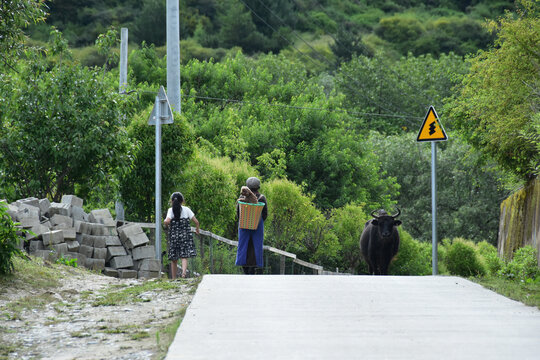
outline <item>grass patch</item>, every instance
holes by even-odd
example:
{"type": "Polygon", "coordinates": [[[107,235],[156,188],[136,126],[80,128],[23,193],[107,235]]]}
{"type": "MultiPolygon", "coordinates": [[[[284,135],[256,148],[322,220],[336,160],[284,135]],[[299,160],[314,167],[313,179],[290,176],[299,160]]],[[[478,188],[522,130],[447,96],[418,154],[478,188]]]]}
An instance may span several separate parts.
{"type": "Polygon", "coordinates": [[[0,342],[0,360],[8,359],[9,354],[14,352],[22,345],[12,344],[6,344],[2,342],[0,342]]]}
{"type": "Polygon", "coordinates": [[[42,289],[48,289],[58,287],[63,276],[58,270],[60,266],[65,267],[61,265],[49,263],[38,257],[30,257],[31,260],[24,259],[20,257],[16,256],[13,259],[15,271],[11,274],[3,276],[0,276],[0,295],[6,288],[14,289],[31,288],[35,290],[42,289]]]}
{"type": "Polygon", "coordinates": [[[151,301],[149,299],[141,296],[143,293],[152,291],[171,290],[177,289],[180,287],[180,283],[172,282],[165,279],[156,279],[158,280],[148,281],[140,284],[129,286],[112,286],[105,290],[92,304],[92,306],[113,306],[131,303],[151,301]]]}
{"type": "Polygon", "coordinates": [[[43,309],[47,305],[57,300],[49,293],[45,293],[40,295],[30,295],[11,302],[6,305],[2,310],[4,315],[10,320],[22,320],[21,316],[23,312],[32,309],[43,309]]]}
{"type": "Polygon", "coordinates": [[[133,340],[138,340],[150,337],[150,334],[146,331],[141,331],[131,334],[130,339],[133,340]]]}
{"type": "Polygon", "coordinates": [[[170,346],[183,319],[186,313],[187,307],[184,307],[174,314],[176,318],[173,322],[168,325],[161,330],[156,332],[156,339],[158,354],[158,358],[164,358],[166,355],[170,346]]]}
{"type": "Polygon", "coordinates": [[[534,306],[540,309],[540,282],[521,282],[493,277],[484,277],[482,278],[477,278],[471,279],[474,281],[489,289],[514,300],[519,301],[529,306],[534,306]]]}
{"type": "Polygon", "coordinates": [[[80,331],[70,332],[70,336],[76,338],[80,338],[91,337],[91,334],[87,333],[89,332],[80,331]]]}

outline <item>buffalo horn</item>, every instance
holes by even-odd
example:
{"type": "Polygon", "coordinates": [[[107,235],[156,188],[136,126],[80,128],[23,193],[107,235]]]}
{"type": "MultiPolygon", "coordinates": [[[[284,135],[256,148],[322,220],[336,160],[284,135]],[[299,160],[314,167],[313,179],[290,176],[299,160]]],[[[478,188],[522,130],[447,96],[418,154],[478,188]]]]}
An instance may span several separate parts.
{"type": "Polygon", "coordinates": [[[379,215],[378,217],[375,213],[379,211],[377,210],[373,210],[371,214],[372,217],[376,219],[380,218],[379,217],[379,215]]]}
{"type": "Polygon", "coordinates": [[[400,215],[401,211],[400,209],[396,207],[397,211],[398,211],[397,214],[391,216],[394,218],[398,217],[400,215]]]}

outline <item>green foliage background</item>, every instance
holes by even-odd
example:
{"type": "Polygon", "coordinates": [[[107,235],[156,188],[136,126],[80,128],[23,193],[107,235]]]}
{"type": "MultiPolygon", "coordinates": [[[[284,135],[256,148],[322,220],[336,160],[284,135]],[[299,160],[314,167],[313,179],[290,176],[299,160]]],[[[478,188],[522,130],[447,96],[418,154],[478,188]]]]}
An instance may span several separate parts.
{"type": "MultiPolygon", "coordinates": [[[[496,244],[499,203],[513,186],[538,175],[538,49],[540,31],[537,0],[501,1],[335,1],[181,0],[180,5],[182,64],[182,114],[175,114],[175,124],[163,126],[163,212],[172,191],[181,191],[205,229],[229,238],[236,237],[235,201],[247,176],[260,176],[270,206],[266,227],[266,243],[323,266],[365,273],[357,242],[371,210],[402,208],[402,248],[389,271],[397,275],[429,273],[430,184],[428,147],[414,141],[429,104],[436,107],[450,140],[439,144],[440,233],[447,238],[465,238],[477,243],[496,244]]],[[[84,7],[74,0],[36,1],[10,2],[4,10],[16,13],[15,22],[0,20],[0,54],[3,60],[0,75],[0,198],[47,197],[57,201],[64,193],[74,193],[86,199],[88,205],[113,206],[113,200],[122,199],[129,220],[152,221],[154,198],[154,128],[146,124],[158,87],[166,84],[166,71],[163,0],[87,0],[84,7]],[[129,86],[127,94],[118,94],[118,30],[123,26],[130,28],[129,86]]],[[[475,274],[491,272],[499,266],[486,245],[482,245],[487,254],[475,274]]],[[[471,249],[448,246],[440,251],[448,260],[471,249]]],[[[223,259],[221,268],[230,270],[230,263],[223,259]]],[[[443,265],[457,272],[451,260],[443,265]]],[[[225,259],[228,251],[216,250],[225,259]]]]}

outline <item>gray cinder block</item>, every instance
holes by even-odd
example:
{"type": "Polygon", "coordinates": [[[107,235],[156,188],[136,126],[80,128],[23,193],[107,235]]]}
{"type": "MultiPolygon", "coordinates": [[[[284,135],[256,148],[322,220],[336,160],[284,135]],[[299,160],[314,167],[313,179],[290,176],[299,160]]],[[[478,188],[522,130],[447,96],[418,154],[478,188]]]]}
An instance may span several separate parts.
{"type": "Polygon", "coordinates": [[[131,256],[129,255],[124,255],[126,256],[121,256],[113,257],[110,261],[110,266],[116,269],[120,269],[129,268],[133,266],[133,260],[131,256]]]}
{"type": "Polygon", "coordinates": [[[88,215],[83,209],[83,208],[78,206],[72,205],[71,212],[71,218],[72,216],[73,220],[82,221],[88,221],[88,215]]]}
{"type": "Polygon", "coordinates": [[[119,237],[117,236],[106,236],[106,246],[122,246],[122,244],[119,237]]]}
{"type": "Polygon", "coordinates": [[[92,210],[89,215],[89,220],[90,222],[103,224],[109,226],[114,226],[117,224],[116,223],[108,209],[99,209],[97,210],[92,210]]]}
{"type": "Polygon", "coordinates": [[[81,242],[80,240],[81,245],[85,245],[90,247],[94,247],[94,241],[95,237],[93,235],[89,235],[89,234],[84,233],[82,234],[81,235],[81,242]]]}
{"type": "Polygon", "coordinates": [[[107,249],[105,248],[94,248],[93,256],[92,257],[96,259],[101,259],[105,260],[107,256],[107,249]]]}
{"type": "Polygon", "coordinates": [[[43,242],[45,246],[58,244],[64,242],[63,234],[62,230],[53,230],[46,232],[42,233],[42,236],[43,242]]]}
{"type": "Polygon", "coordinates": [[[17,206],[26,205],[28,205],[39,208],[39,199],[38,199],[34,197],[28,197],[30,198],[20,199],[16,201],[17,206]]]}
{"type": "Polygon", "coordinates": [[[141,279],[159,278],[160,274],[159,272],[141,271],[139,271],[138,274],[138,278],[141,279]]]}
{"type": "Polygon", "coordinates": [[[74,240],[72,241],[66,241],[66,243],[68,247],[68,251],[71,252],[77,253],[79,252],[80,244],[78,241],[74,240]]]}
{"type": "Polygon", "coordinates": [[[106,260],[109,261],[111,258],[119,256],[124,256],[128,254],[123,246],[110,246],[108,247],[107,248],[107,256],[106,260]]]}
{"type": "Polygon", "coordinates": [[[42,215],[47,216],[49,215],[49,210],[51,205],[50,201],[46,198],[39,200],[39,207],[42,215]]]}
{"type": "Polygon", "coordinates": [[[118,270],[109,267],[105,267],[104,271],[103,269],[103,274],[107,276],[114,277],[118,277],[118,270]]]}
{"type": "Polygon", "coordinates": [[[116,230],[118,230],[119,236],[122,242],[125,243],[130,236],[138,234],[143,232],[142,227],[141,229],[140,225],[134,224],[127,224],[123,225],[116,230]]]}
{"type": "Polygon", "coordinates": [[[64,225],[67,227],[73,227],[73,220],[71,217],[63,215],[57,214],[55,214],[50,217],[50,221],[53,226],[60,225],[64,225]]]}
{"type": "Polygon", "coordinates": [[[123,279],[130,278],[137,278],[138,274],[139,273],[135,270],[123,269],[118,269],[118,277],[123,279]]]}
{"type": "Polygon", "coordinates": [[[132,252],[132,256],[134,260],[149,259],[151,259],[155,257],[155,248],[152,244],[147,246],[142,246],[134,248],[133,248],[132,252]]]}
{"type": "Polygon", "coordinates": [[[97,248],[105,248],[106,246],[106,236],[94,236],[94,247],[97,248]]]}
{"type": "Polygon", "coordinates": [[[88,258],[91,258],[93,254],[94,250],[94,248],[90,246],[84,245],[80,245],[79,249],[79,253],[84,255],[88,258]]]}
{"type": "Polygon", "coordinates": [[[53,202],[50,207],[49,210],[49,216],[51,217],[56,214],[67,216],[71,216],[71,205],[69,204],[59,203],[53,202]]]}
{"type": "Polygon", "coordinates": [[[65,228],[60,230],[63,232],[65,242],[66,241],[72,241],[76,240],[76,232],[74,228],[65,228]]]}
{"type": "Polygon", "coordinates": [[[161,265],[159,260],[155,259],[144,259],[139,262],[138,267],[139,272],[142,271],[154,272],[158,272],[159,273],[161,269],[161,265]]]}
{"type": "Polygon", "coordinates": [[[55,244],[50,246],[57,252],[55,253],[58,253],[60,255],[66,254],[68,251],[68,245],[65,243],[61,243],[59,244],[55,244]]]}
{"type": "Polygon", "coordinates": [[[105,266],[105,260],[103,259],[87,258],[86,260],[85,267],[92,270],[104,270],[105,266]]]}
{"type": "Polygon", "coordinates": [[[29,229],[30,231],[25,233],[26,239],[27,240],[33,240],[41,238],[43,233],[48,232],[49,228],[41,224],[39,224],[34,226],[29,229]]]}
{"type": "Polygon", "coordinates": [[[29,229],[41,224],[40,223],[39,218],[28,217],[24,217],[20,219],[20,227],[24,228],[25,229],[29,229]]]}
{"type": "Polygon", "coordinates": [[[32,254],[39,250],[43,250],[45,249],[43,243],[43,241],[39,240],[31,240],[29,244],[29,253],[32,254]]]}
{"type": "Polygon", "coordinates": [[[89,225],[90,233],[93,235],[106,235],[105,225],[97,223],[89,223],[89,225]]]}
{"type": "Polygon", "coordinates": [[[128,248],[129,249],[133,249],[137,247],[145,245],[149,243],[149,240],[147,236],[144,232],[133,235],[132,235],[128,238],[124,244],[124,246],[128,248]]]}
{"type": "Polygon", "coordinates": [[[68,204],[82,208],[83,204],[83,199],[80,198],[74,195],[63,195],[61,199],[61,203],[68,204]]]}

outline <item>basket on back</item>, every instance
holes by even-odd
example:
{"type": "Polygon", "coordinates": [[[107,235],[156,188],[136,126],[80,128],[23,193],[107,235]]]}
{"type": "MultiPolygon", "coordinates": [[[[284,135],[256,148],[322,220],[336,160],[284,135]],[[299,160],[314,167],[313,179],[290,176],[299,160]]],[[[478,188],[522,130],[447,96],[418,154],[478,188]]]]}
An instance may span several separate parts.
{"type": "Polygon", "coordinates": [[[239,228],[245,229],[256,230],[259,224],[263,208],[265,204],[262,202],[258,202],[257,204],[238,201],[239,209],[239,228]]]}

